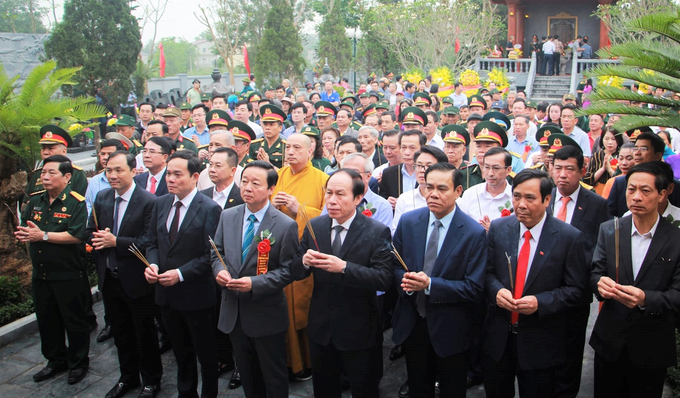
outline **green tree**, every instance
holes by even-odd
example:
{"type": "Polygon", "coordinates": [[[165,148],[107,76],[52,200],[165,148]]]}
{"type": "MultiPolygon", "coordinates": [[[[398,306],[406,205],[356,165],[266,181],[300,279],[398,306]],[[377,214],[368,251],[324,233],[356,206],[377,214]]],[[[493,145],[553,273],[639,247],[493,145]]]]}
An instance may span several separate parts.
{"type": "MultiPolygon", "coordinates": [[[[635,81],[674,92],[680,92],[680,18],[680,13],[676,11],[646,15],[628,22],[625,26],[630,35],[628,41],[597,51],[600,58],[618,58],[620,64],[599,66],[589,74],[596,77],[615,76],[635,81]],[[635,39],[633,34],[643,36],[642,40],[635,39]]],[[[658,126],[675,127],[680,126],[680,115],[677,110],[680,109],[680,102],[671,98],[660,98],[631,91],[624,88],[611,87],[600,85],[590,97],[592,105],[580,114],[603,114],[612,113],[624,115],[612,126],[619,131],[624,131],[641,126],[658,126]],[[617,103],[619,100],[656,105],[652,108],[617,103]]]]}
{"type": "Polygon", "coordinates": [[[630,41],[631,39],[640,40],[651,35],[653,38],[657,33],[647,32],[629,31],[627,24],[633,20],[646,15],[673,10],[678,11],[680,8],[673,0],[629,0],[624,2],[616,2],[613,4],[599,4],[593,16],[597,17],[603,21],[609,30],[608,36],[612,44],[618,44],[630,41]]]}
{"type": "Polygon", "coordinates": [[[363,16],[360,23],[360,28],[363,33],[362,38],[358,41],[357,66],[357,70],[363,70],[368,74],[375,71],[381,71],[383,76],[390,72],[396,72],[402,68],[394,51],[391,51],[389,47],[385,46],[378,36],[378,34],[373,27],[383,17],[370,8],[363,16]]]}
{"type": "Polygon", "coordinates": [[[41,7],[38,0],[3,0],[0,4],[0,32],[23,33],[46,33],[47,31],[42,21],[45,12],[45,8],[41,7]]]}
{"type": "MultiPolygon", "coordinates": [[[[192,63],[195,62],[198,55],[195,47],[185,39],[176,37],[167,37],[160,40],[163,45],[164,52],[166,63],[165,76],[174,76],[180,73],[187,73],[192,67],[192,63]]],[[[159,77],[159,73],[158,64],[159,66],[160,51],[155,51],[152,70],[155,77],[159,77]]]]}
{"type": "Polygon", "coordinates": [[[293,10],[286,0],[270,0],[271,8],[267,15],[263,37],[256,49],[256,53],[252,60],[253,70],[258,79],[258,86],[262,87],[268,83],[272,84],[280,82],[284,77],[294,80],[302,77],[305,61],[301,54],[303,49],[298,31],[293,22],[293,10]]]}
{"type": "Polygon", "coordinates": [[[104,89],[107,97],[114,105],[125,101],[132,88],[130,76],[134,73],[141,46],[141,37],[136,18],[132,15],[129,3],[125,0],[69,0],[65,2],[63,19],[55,28],[50,38],[45,44],[47,57],[57,60],[58,68],[73,67],[82,67],[81,72],[75,77],[76,87],[69,86],[64,89],[67,94],[79,92],[94,96],[99,88],[104,89]]]}
{"type": "Polygon", "coordinates": [[[341,2],[332,0],[328,3],[328,9],[317,29],[319,37],[317,55],[322,65],[327,61],[332,75],[337,76],[349,70],[352,59],[352,45],[349,38],[345,35],[345,21],[341,7],[337,4],[341,2]]]}

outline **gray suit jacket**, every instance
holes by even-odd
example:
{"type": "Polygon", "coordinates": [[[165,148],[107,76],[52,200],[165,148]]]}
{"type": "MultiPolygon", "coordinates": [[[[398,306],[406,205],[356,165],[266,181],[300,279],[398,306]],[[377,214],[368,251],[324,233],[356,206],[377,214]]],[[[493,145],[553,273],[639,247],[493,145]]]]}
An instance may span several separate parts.
{"type": "MultiPolygon", "coordinates": [[[[270,204],[260,225],[244,262],[242,262],[243,219],[246,205],[244,204],[222,211],[214,241],[228,268],[229,273],[233,278],[252,277],[252,291],[243,293],[222,288],[222,301],[217,329],[229,334],[233,329],[239,314],[242,328],[246,335],[253,338],[268,336],[287,331],[289,324],[287,303],[283,288],[293,281],[290,266],[298,249],[298,230],[296,222],[270,204]],[[257,262],[258,256],[257,245],[261,232],[269,230],[274,240],[269,253],[268,272],[257,276],[257,262]]],[[[214,277],[225,268],[212,250],[211,260],[214,277]]]]}

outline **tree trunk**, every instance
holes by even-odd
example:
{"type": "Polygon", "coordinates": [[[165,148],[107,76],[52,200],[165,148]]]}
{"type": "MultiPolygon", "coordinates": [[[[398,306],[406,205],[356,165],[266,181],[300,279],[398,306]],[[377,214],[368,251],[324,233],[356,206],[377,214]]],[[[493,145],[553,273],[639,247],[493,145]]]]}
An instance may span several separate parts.
{"type": "Polygon", "coordinates": [[[14,238],[13,234],[18,224],[17,205],[24,195],[28,180],[28,174],[24,171],[16,171],[17,166],[16,160],[6,157],[0,157],[0,272],[0,276],[18,276],[24,286],[31,284],[32,266],[27,251],[27,247],[14,238]]]}

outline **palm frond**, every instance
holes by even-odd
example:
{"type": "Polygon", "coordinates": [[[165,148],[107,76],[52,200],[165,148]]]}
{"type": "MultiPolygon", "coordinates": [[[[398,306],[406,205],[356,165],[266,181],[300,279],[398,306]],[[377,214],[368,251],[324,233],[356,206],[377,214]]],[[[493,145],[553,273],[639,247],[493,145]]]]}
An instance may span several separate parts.
{"type": "Polygon", "coordinates": [[[664,53],[651,50],[640,43],[627,43],[624,45],[614,46],[609,49],[602,50],[602,54],[608,58],[618,58],[621,64],[625,66],[650,69],[666,74],[675,78],[680,78],[680,58],[673,58],[668,55],[669,49],[664,53]]]}
{"type": "Polygon", "coordinates": [[[680,115],[669,117],[664,117],[652,118],[635,115],[627,115],[621,117],[621,119],[614,123],[612,127],[618,131],[626,131],[635,128],[648,126],[673,127],[680,125],[680,115]]]}
{"type": "Polygon", "coordinates": [[[647,84],[654,87],[660,87],[675,92],[680,92],[680,81],[671,77],[656,71],[652,74],[648,73],[643,70],[622,65],[601,65],[586,73],[586,76],[591,77],[616,76],[647,84]]]}
{"type": "Polygon", "coordinates": [[[598,86],[596,91],[589,95],[590,101],[612,101],[623,100],[643,103],[647,103],[667,107],[680,107],[680,101],[665,98],[661,98],[646,94],[641,94],[626,89],[616,88],[617,87],[598,86]]]}
{"type": "Polygon", "coordinates": [[[680,30],[678,26],[678,14],[669,12],[667,13],[649,14],[633,20],[628,23],[628,29],[632,32],[641,31],[654,32],[680,44],[680,30]]]}
{"type": "Polygon", "coordinates": [[[18,102],[27,106],[31,104],[34,97],[40,91],[39,89],[42,81],[44,81],[50,73],[56,66],[56,62],[52,61],[49,61],[43,64],[38,65],[29,73],[22,87],[21,92],[17,98],[18,102]]]}

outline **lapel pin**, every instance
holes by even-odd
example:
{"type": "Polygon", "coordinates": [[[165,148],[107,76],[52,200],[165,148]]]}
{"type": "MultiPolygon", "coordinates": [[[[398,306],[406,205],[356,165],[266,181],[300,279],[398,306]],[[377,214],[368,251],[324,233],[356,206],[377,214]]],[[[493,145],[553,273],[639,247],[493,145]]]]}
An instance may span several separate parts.
{"type": "Polygon", "coordinates": [[[541,254],[539,255],[544,255],[544,252],[542,251],[538,252],[541,254]]]}
{"type": "Polygon", "coordinates": [[[582,210],[582,207],[579,206],[578,209],[581,210],[582,210]]]}
{"type": "Polygon", "coordinates": [[[233,197],[232,199],[229,199],[229,201],[230,203],[234,201],[233,197]]]}

